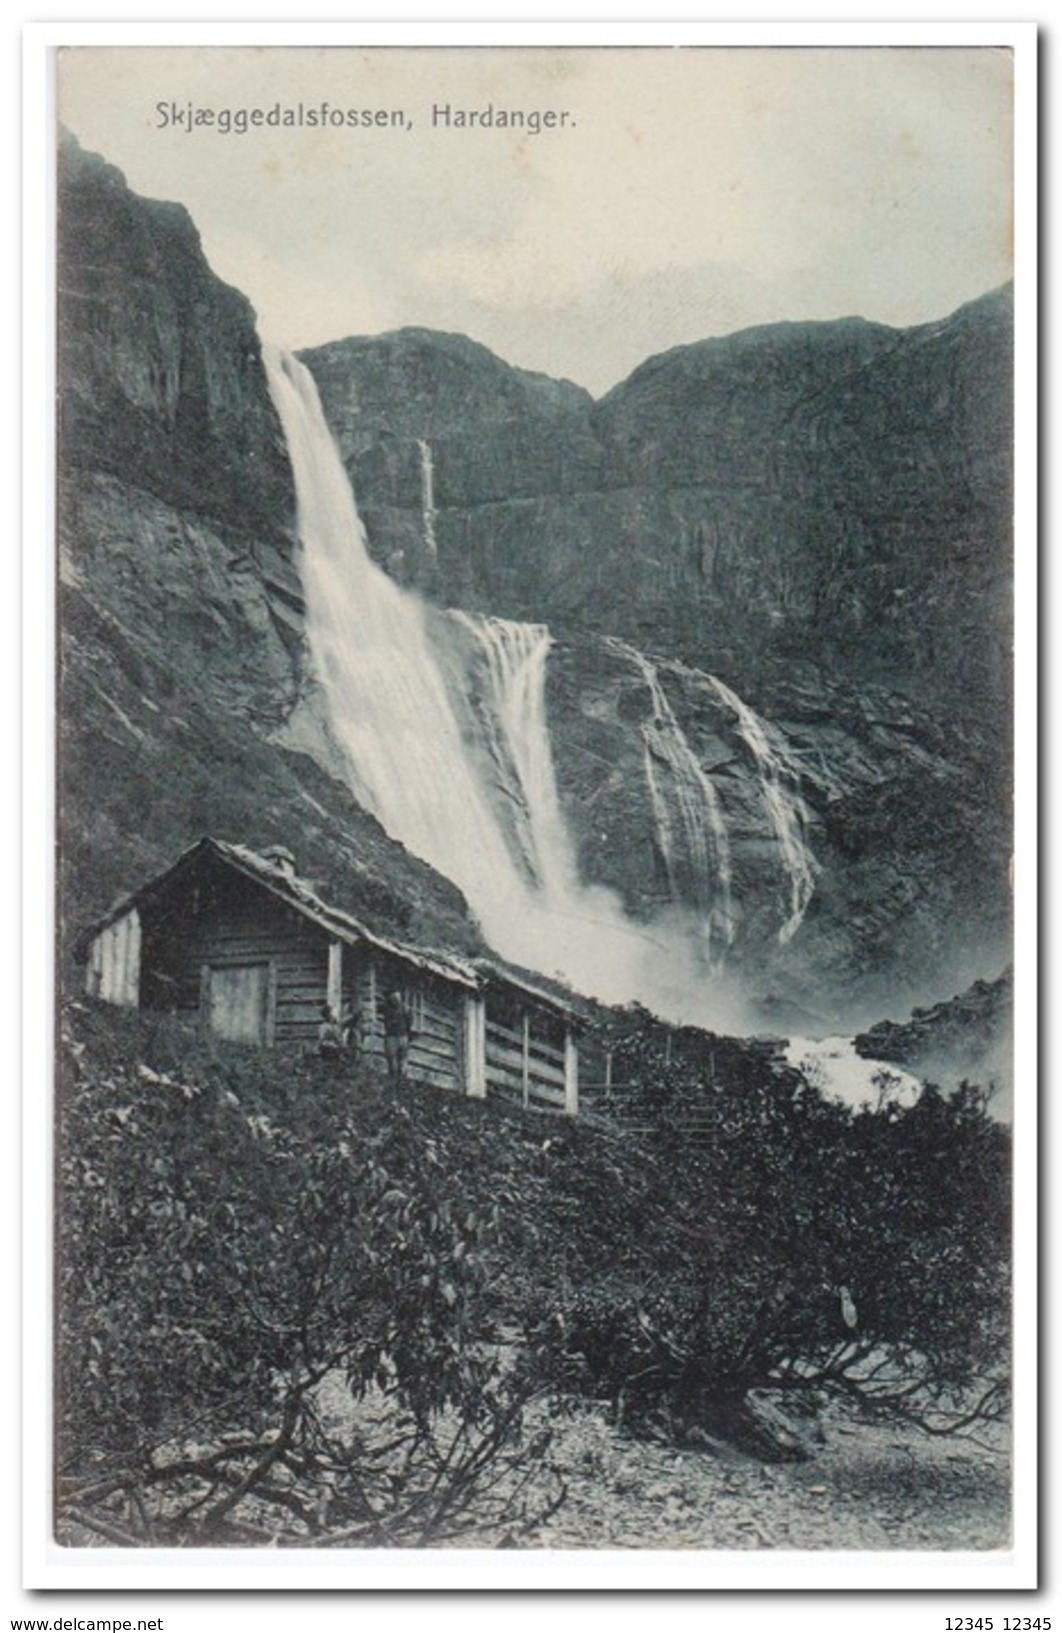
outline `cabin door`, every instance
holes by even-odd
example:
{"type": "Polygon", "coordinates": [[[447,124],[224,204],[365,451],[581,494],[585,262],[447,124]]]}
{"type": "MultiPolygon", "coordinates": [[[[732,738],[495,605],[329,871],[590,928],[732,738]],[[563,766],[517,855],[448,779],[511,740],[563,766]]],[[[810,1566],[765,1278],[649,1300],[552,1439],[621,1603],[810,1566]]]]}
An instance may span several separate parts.
{"type": "Polygon", "coordinates": [[[269,1042],[270,992],[270,968],[268,963],[209,965],[204,970],[204,1012],[209,1030],[217,1036],[231,1041],[263,1045],[269,1042]]]}

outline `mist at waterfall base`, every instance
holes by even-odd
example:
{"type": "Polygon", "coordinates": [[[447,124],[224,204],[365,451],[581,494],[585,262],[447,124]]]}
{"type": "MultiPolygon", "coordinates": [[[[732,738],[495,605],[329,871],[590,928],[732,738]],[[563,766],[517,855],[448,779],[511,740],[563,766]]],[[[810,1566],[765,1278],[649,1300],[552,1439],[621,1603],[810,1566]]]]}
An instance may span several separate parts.
{"type": "MultiPolygon", "coordinates": [[[[391,835],[461,888],[487,942],[504,958],[608,1003],[639,1002],[665,1019],[734,1033],[755,1029],[740,993],[720,966],[720,932],[729,933],[729,869],[721,870],[718,900],[693,910],[673,908],[644,923],[631,918],[611,890],[582,883],[557,792],[545,712],[545,666],[551,639],[546,627],[462,613],[444,614],[393,582],[371,559],[347,475],[323,415],[314,380],[304,365],[284,354],[264,347],[269,388],[286,436],[296,487],[301,569],[311,666],[327,707],[330,735],[340,749],[352,792],[391,835]]],[[[708,802],[707,815],[713,834],[719,823],[708,802]]]]}

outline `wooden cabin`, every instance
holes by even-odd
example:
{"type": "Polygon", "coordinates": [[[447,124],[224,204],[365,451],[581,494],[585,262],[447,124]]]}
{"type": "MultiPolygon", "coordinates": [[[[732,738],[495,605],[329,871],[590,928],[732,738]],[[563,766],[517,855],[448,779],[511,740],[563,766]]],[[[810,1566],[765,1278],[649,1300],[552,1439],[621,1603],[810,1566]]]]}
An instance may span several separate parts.
{"type": "Polygon", "coordinates": [[[573,1009],[562,998],[486,959],[474,963],[388,940],[323,900],[298,874],[291,853],[278,846],[263,853],[207,837],[91,927],[85,940],[87,993],[120,1005],[196,1018],[213,1035],[252,1047],[316,1046],[323,1002],[357,1017],[361,1051],[371,1059],[384,1057],[383,996],[394,989],[400,991],[413,1021],[406,1075],[412,1080],[457,1092],[555,1107],[574,1116],[578,1108],[578,1052],[573,1009]]]}

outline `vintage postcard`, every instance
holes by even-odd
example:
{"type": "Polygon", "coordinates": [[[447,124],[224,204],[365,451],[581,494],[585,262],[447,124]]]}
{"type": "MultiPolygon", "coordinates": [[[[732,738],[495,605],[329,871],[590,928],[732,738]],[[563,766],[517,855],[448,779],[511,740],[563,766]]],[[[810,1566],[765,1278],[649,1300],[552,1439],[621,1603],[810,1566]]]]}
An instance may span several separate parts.
{"type": "Polygon", "coordinates": [[[1015,340],[1033,303],[1026,198],[1016,186],[1017,94],[1034,73],[1031,29],[958,29],[445,36],[108,34],[51,27],[39,61],[52,89],[45,158],[54,199],[56,826],[54,1333],[49,1390],[54,1477],[41,1492],[41,1585],[183,1583],[205,1563],[236,1585],[403,1586],[493,1586],[582,1586],[1033,1586],[1032,1468],[1014,1428],[1014,1366],[1027,1381],[1034,1314],[1014,1277],[1014,1136],[1030,1151],[1035,1079],[1015,1071],[1015,801],[1015,573],[1028,471],[1015,454],[1015,340]]]}

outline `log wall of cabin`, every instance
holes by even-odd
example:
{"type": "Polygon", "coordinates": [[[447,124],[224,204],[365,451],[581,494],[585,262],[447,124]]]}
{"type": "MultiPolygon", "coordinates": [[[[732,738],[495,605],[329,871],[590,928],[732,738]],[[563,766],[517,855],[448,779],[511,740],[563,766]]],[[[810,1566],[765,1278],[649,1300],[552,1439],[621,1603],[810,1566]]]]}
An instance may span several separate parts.
{"type": "Polygon", "coordinates": [[[144,915],[145,1006],[170,1008],[185,1016],[201,1011],[203,966],[269,965],[274,998],[268,1042],[311,1045],[315,1041],[328,988],[330,936],[328,932],[238,874],[218,871],[185,888],[176,900],[144,915]]]}
{"type": "Polygon", "coordinates": [[[464,1092],[463,1039],[461,996],[457,990],[430,976],[411,995],[413,1033],[409,1053],[409,1075],[457,1092],[464,1092]]]}
{"type": "Polygon", "coordinates": [[[525,994],[504,986],[492,987],[484,999],[368,942],[344,943],[297,909],[233,870],[214,865],[142,911],[142,1005],[192,1016],[204,1013],[204,967],[269,966],[270,1013],[265,1043],[312,1048],[316,1043],[322,1002],[340,992],[343,1010],[357,1019],[353,1040],[365,1060],[384,1062],[383,997],[397,987],[411,1012],[412,1036],[407,1063],[408,1078],[459,1093],[496,1095],[525,1105],[539,1103],[575,1112],[575,1051],[563,1018],[525,994]]]}
{"type": "Polygon", "coordinates": [[[457,1092],[464,1092],[463,1026],[463,991],[425,970],[419,970],[375,948],[367,953],[356,983],[352,987],[352,1005],[361,1017],[361,1046],[366,1056],[384,1060],[383,998],[390,990],[400,990],[411,1016],[412,1034],[407,1063],[408,1078],[457,1092]]]}
{"type": "Polygon", "coordinates": [[[142,928],[139,914],[135,906],[95,936],[90,946],[86,971],[86,991],[92,996],[126,1007],[137,1007],[140,1000],[142,928]]]}

